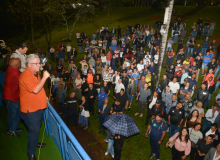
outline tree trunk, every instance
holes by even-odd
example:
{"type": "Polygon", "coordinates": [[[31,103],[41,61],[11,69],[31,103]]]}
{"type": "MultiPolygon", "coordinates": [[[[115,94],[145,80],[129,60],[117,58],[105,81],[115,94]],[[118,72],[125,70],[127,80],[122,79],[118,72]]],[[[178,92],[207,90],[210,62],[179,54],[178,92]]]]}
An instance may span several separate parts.
{"type": "Polygon", "coordinates": [[[164,54],[167,40],[169,28],[172,12],[173,7],[174,3],[174,0],[169,0],[168,3],[168,4],[165,11],[164,19],[164,23],[166,26],[165,33],[166,34],[162,35],[162,44],[160,48],[160,52],[159,59],[157,66],[156,77],[155,75],[156,86],[155,84],[156,88],[157,88],[159,84],[161,71],[164,54]]]}
{"type": "Polygon", "coordinates": [[[33,52],[34,50],[34,32],[33,19],[33,11],[32,0],[30,0],[31,14],[31,28],[32,38],[33,52]]]}

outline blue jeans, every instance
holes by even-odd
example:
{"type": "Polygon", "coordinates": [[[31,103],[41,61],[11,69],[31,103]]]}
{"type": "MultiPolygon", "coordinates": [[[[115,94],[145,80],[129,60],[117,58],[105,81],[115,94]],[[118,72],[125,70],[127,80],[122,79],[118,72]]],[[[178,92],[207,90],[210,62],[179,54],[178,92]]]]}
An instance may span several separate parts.
{"type": "Polygon", "coordinates": [[[64,102],[58,102],[59,106],[59,113],[62,113],[62,109],[63,111],[63,115],[65,115],[65,107],[63,103],[64,102]]]}
{"type": "Polygon", "coordinates": [[[114,146],[114,140],[108,139],[108,147],[106,152],[112,154],[110,155],[114,155],[114,149],[113,144],[114,146]]]}
{"type": "Polygon", "coordinates": [[[211,127],[212,122],[208,121],[205,117],[205,119],[203,123],[202,132],[204,132],[207,128],[211,127]]]}
{"type": "Polygon", "coordinates": [[[203,39],[207,39],[205,38],[208,37],[209,33],[207,32],[203,32],[203,39]]]}
{"type": "Polygon", "coordinates": [[[168,65],[170,67],[172,65],[173,57],[171,58],[167,58],[166,63],[165,67],[166,66],[168,65]]]}
{"type": "Polygon", "coordinates": [[[106,64],[107,65],[111,65],[111,61],[108,61],[107,59],[106,64]]]}
{"type": "Polygon", "coordinates": [[[169,126],[169,138],[173,136],[175,133],[179,132],[180,128],[181,127],[175,126],[170,123],[168,126],[169,126]],[[174,133],[173,134],[173,132],[174,132],[174,133]]]}
{"type": "Polygon", "coordinates": [[[220,68],[220,66],[217,66],[217,68],[215,72],[214,77],[216,77],[218,72],[219,72],[220,68]]]}
{"type": "Polygon", "coordinates": [[[172,47],[167,47],[166,52],[169,51],[171,51],[172,47]]]}
{"type": "Polygon", "coordinates": [[[26,113],[20,112],[21,117],[24,121],[27,127],[29,132],[28,135],[28,143],[27,154],[30,155],[34,155],[36,150],[39,136],[40,129],[41,123],[43,119],[44,110],[38,110],[38,111],[26,113]]]}
{"type": "Polygon", "coordinates": [[[204,104],[204,106],[205,104],[207,108],[208,107],[211,99],[211,95],[213,94],[209,94],[208,98],[207,99],[204,104]]]}
{"type": "Polygon", "coordinates": [[[190,53],[190,55],[193,55],[193,50],[194,50],[194,48],[188,48],[188,52],[187,52],[187,58],[189,57],[189,53],[190,53]],[[191,53],[190,53],[191,52],[191,53]]]}
{"type": "Polygon", "coordinates": [[[133,45],[133,51],[137,50],[136,49],[136,45],[133,45]]]}
{"type": "Polygon", "coordinates": [[[70,52],[67,52],[68,60],[70,59],[70,52]]]}
{"type": "Polygon", "coordinates": [[[210,29],[209,31],[209,35],[211,38],[213,31],[213,29],[210,29]]]}
{"type": "Polygon", "coordinates": [[[204,56],[205,53],[206,55],[207,48],[202,48],[202,55],[204,56]],[[204,51],[204,54],[203,53],[204,51]]]}
{"type": "Polygon", "coordinates": [[[160,140],[154,140],[151,138],[150,138],[151,152],[152,155],[153,153],[156,154],[156,159],[160,159],[160,145],[158,145],[158,141],[160,140]]]}
{"type": "Polygon", "coordinates": [[[80,112],[79,117],[78,123],[84,126],[88,126],[88,117],[85,117],[81,115],[81,114],[80,112]]]}
{"type": "Polygon", "coordinates": [[[7,124],[8,128],[10,131],[14,131],[15,132],[17,128],[20,121],[20,101],[16,102],[5,99],[4,100],[8,113],[7,118],[7,124]]]}
{"type": "Polygon", "coordinates": [[[133,100],[134,96],[133,96],[130,94],[128,94],[128,98],[129,102],[131,102],[132,104],[133,100]]]}
{"type": "Polygon", "coordinates": [[[104,121],[104,120],[106,116],[102,116],[104,115],[100,113],[99,115],[100,123],[100,130],[104,129],[103,125],[104,121]]]}
{"type": "Polygon", "coordinates": [[[102,66],[105,67],[106,63],[104,62],[102,62],[102,66]]]}
{"type": "Polygon", "coordinates": [[[174,38],[174,43],[176,44],[178,39],[178,35],[175,35],[174,38]]]}
{"type": "Polygon", "coordinates": [[[82,46],[78,46],[79,48],[79,53],[83,52],[82,51],[82,46]]]}
{"type": "Polygon", "coordinates": [[[66,123],[68,127],[72,117],[73,120],[75,125],[76,123],[77,125],[77,109],[76,111],[72,111],[68,110],[67,112],[66,119],[66,123]]]}
{"type": "Polygon", "coordinates": [[[64,58],[59,58],[59,60],[63,65],[64,67],[64,58]]]}
{"type": "MultiPolygon", "coordinates": [[[[220,83],[218,82],[217,82],[215,87],[215,91],[214,92],[219,88],[220,83]]],[[[219,92],[218,94],[220,94],[220,89],[219,92]]]]}
{"type": "Polygon", "coordinates": [[[62,73],[61,72],[57,72],[57,76],[60,78],[62,73]]]}

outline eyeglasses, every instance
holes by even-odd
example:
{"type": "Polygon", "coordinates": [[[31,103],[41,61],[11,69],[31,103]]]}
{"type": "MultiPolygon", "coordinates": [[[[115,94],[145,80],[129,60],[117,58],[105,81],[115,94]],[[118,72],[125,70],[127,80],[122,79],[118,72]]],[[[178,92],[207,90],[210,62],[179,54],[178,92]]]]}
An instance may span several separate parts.
{"type": "Polygon", "coordinates": [[[41,65],[41,63],[31,63],[29,64],[41,65]]]}

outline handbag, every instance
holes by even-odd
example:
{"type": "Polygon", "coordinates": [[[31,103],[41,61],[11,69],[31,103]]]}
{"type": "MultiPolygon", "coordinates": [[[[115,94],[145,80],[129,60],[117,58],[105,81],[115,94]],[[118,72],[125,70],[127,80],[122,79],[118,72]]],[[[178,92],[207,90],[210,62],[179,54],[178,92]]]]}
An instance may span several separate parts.
{"type": "Polygon", "coordinates": [[[168,147],[171,148],[174,146],[176,139],[168,143],[168,147]]]}
{"type": "Polygon", "coordinates": [[[90,117],[90,115],[89,111],[84,111],[84,116],[86,117],[90,117]]]}

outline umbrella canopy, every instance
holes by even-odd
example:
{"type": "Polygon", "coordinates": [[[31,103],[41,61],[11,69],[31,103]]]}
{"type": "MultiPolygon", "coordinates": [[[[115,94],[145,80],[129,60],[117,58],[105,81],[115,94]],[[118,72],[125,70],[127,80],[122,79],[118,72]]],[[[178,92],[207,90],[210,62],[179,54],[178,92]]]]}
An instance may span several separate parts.
{"type": "Polygon", "coordinates": [[[83,50],[87,50],[86,51],[94,48],[90,47],[87,47],[83,50]]]}
{"type": "Polygon", "coordinates": [[[132,54],[126,54],[122,57],[126,58],[130,57],[134,57],[134,55],[132,54]]]}
{"type": "Polygon", "coordinates": [[[140,131],[137,126],[135,120],[129,116],[125,114],[117,114],[109,116],[109,120],[104,123],[103,125],[114,134],[122,135],[128,137],[135,134],[140,133],[140,131]]]}

